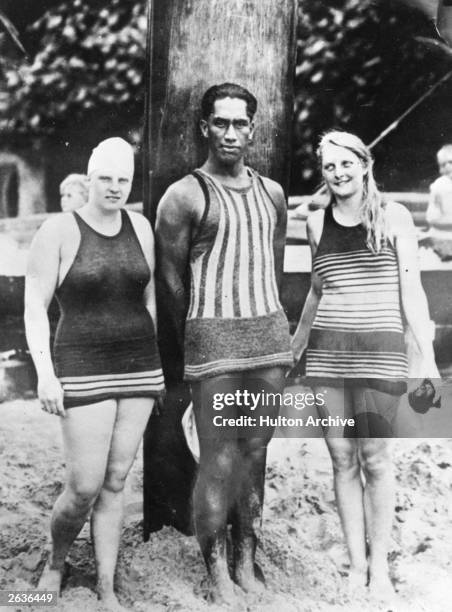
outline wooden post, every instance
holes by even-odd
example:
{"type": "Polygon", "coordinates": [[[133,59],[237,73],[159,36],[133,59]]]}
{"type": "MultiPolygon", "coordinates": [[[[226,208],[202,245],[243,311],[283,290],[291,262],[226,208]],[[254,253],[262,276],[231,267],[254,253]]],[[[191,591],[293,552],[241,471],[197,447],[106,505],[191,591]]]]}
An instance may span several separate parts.
{"type": "Polygon", "coordinates": [[[146,114],[147,125],[145,146],[148,163],[145,174],[149,179],[145,198],[147,214],[153,221],[157,204],[168,185],[201,164],[206,154],[199,136],[198,111],[201,96],[209,86],[227,81],[238,83],[248,88],[258,99],[257,130],[254,146],[250,153],[248,164],[287,187],[293,110],[293,83],[295,59],[296,0],[150,0],[150,35],[153,43],[148,48],[148,75],[150,86],[146,114]]]}

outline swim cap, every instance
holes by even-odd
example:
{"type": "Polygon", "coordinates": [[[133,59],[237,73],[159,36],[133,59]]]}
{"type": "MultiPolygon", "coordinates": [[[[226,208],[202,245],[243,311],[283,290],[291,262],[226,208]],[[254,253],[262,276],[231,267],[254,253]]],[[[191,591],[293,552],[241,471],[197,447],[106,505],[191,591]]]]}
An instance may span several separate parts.
{"type": "Polygon", "coordinates": [[[93,149],[90,159],[89,159],[87,172],[88,176],[95,171],[110,171],[112,170],[124,172],[132,179],[134,171],[134,154],[131,145],[123,139],[119,137],[112,137],[100,142],[98,146],[93,149]]]}

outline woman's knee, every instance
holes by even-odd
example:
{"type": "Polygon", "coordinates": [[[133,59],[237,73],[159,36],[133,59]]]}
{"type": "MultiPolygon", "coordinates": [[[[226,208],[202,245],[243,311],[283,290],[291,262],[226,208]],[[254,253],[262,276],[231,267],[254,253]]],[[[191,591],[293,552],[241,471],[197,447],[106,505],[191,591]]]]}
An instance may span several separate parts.
{"type": "Polygon", "coordinates": [[[362,441],[359,453],[361,466],[366,477],[368,478],[378,478],[391,472],[392,470],[392,460],[389,445],[385,440],[377,439],[367,439],[362,441]]]}
{"type": "Polygon", "coordinates": [[[345,442],[344,440],[336,440],[338,441],[331,440],[329,443],[329,449],[334,472],[338,474],[345,474],[354,475],[359,472],[359,464],[356,446],[352,443],[345,442]]]}
{"type": "Polygon", "coordinates": [[[76,480],[72,479],[67,483],[64,494],[69,505],[69,512],[71,513],[82,514],[89,511],[93,506],[99,494],[102,484],[101,480],[78,479],[76,480]]]}
{"type": "Polygon", "coordinates": [[[103,484],[103,488],[113,493],[121,493],[124,489],[127,477],[129,471],[126,466],[119,464],[108,466],[107,470],[103,484]]]}

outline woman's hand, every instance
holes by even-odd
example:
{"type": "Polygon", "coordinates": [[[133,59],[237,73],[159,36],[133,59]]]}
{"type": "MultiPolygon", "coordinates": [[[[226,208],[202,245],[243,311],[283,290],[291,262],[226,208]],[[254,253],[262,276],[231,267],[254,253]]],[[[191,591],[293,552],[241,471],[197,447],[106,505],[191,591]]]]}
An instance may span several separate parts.
{"type": "Polygon", "coordinates": [[[42,379],[39,379],[38,386],[38,397],[41,403],[41,406],[43,410],[49,413],[64,417],[65,413],[63,401],[64,392],[60,383],[55,375],[50,375],[42,379]]]}
{"type": "Polygon", "coordinates": [[[423,350],[421,354],[422,364],[422,376],[425,378],[429,378],[433,380],[441,379],[441,377],[436,364],[433,349],[430,345],[425,351],[423,350]]]}

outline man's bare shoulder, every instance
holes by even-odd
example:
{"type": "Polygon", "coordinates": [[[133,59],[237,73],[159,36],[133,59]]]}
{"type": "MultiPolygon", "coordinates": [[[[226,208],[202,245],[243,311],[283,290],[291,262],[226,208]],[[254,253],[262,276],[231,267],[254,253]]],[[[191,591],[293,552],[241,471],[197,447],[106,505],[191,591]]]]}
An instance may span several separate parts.
{"type": "Polygon", "coordinates": [[[187,175],[169,186],[159,203],[157,212],[161,215],[171,215],[176,214],[179,216],[191,216],[204,201],[204,196],[198,180],[192,175],[187,175]]]}
{"type": "Polygon", "coordinates": [[[267,177],[260,176],[263,182],[265,187],[269,193],[272,198],[276,201],[285,201],[285,197],[283,189],[281,185],[277,182],[267,177]]]}

